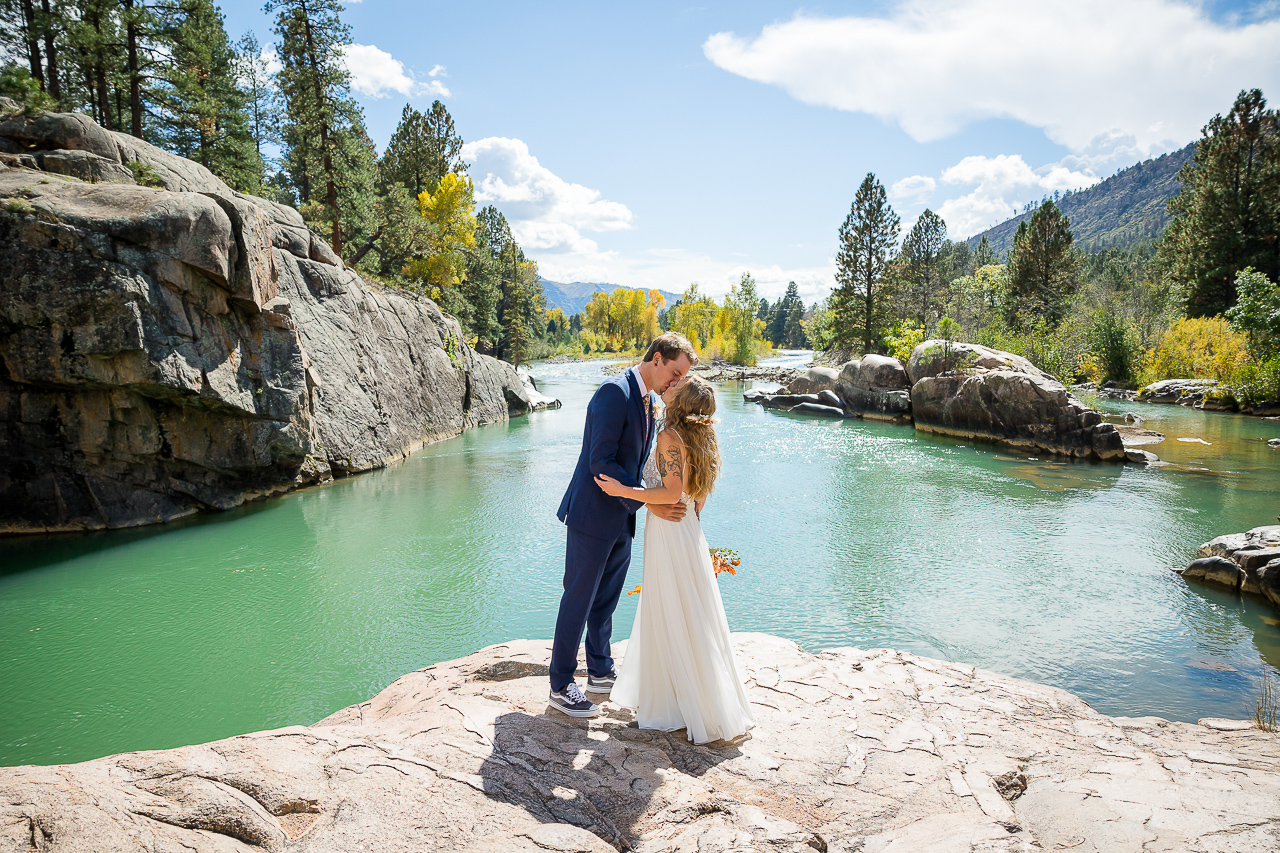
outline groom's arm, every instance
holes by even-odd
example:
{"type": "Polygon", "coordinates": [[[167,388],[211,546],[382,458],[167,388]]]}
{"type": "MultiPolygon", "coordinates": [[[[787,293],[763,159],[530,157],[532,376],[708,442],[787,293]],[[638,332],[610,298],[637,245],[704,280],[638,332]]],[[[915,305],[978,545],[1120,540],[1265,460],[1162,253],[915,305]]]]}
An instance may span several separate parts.
{"type": "MultiPolygon", "coordinates": [[[[590,449],[589,465],[592,476],[607,475],[627,486],[637,487],[641,485],[633,474],[618,464],[616,459],[619,442],[625,421],[628,402],[626,394],[617,384],[609,383],[601,386],[589,404],[587,417],[591,424],[592,443],[590,449]]],[[[632,511],[638,510],[644,503],[624,498],[618,498],[632,511]]]]}

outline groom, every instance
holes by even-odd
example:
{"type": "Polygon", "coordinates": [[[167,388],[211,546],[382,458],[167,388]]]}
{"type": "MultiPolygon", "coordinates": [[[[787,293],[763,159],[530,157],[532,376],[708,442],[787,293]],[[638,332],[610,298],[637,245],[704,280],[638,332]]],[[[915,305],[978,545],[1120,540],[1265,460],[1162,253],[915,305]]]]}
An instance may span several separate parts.
{"type": "MultiPolygon", "coordinates": [[[[683,379],[697,358],[688,339],[671,331],[654,339],[640,364],[602,383],[588,405],[582,449],[574,474],[556,516],[568,527],[564,589],[556,624],[550,668],[550,704],[573,717],[595,717],[600,708],[587,699],[574,681],[579,642],[586,627],[587,691],[608,694],[616,678],[610,651],[612,617],[625,582],[635,531],[635,514],[643,503],[605,494],[593,480],[598,474],[606,474],[627,486],[640,486],[643,467],[653,442],[655,427],[651,391],[659,395],[683,379]]],[[[682,503],[664,506],[649,506],[649,511],[669,521],[679,521],[687,511],[682,503]]]]}

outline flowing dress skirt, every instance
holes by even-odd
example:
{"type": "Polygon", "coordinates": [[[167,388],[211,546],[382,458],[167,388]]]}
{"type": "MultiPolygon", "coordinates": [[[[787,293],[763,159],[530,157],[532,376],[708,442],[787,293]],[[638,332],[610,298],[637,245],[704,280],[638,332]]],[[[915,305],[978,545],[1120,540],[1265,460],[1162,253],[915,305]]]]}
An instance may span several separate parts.
{"type": "Polygon", "coordinates": [[[733,650],[725,612],[704,534],[689,497],[690,510],[681,522],[669,522],[649,513],[645,521],[641,599],[617,682],[611,692],[610,701],[635,710],[640,728],[674,731],[684,727],[693,743],[735,739],[745,733],[754,723],[733,650]]]}

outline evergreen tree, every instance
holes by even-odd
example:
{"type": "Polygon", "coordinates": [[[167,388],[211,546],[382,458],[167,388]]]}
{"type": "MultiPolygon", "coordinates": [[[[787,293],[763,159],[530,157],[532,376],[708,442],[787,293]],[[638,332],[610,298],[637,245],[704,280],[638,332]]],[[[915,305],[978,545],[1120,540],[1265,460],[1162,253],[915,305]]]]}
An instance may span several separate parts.
{"type": "Polygon", "coordinates": [[[258,158],[263,164],[264,172],[274,166],[264,149],[270,146],[277,146],[282,143],[281,128],[282,114],[279,91],[275,85],[256,36],[251,32],[246,32],[236,45],[238,77],[245,96],[249,132],[258,158]]]}
{"type": "Polygon", "coordinates": [[[971,260],[971,270],[975,273],[983,267],[986,266],[1000,263],[999,259],[991,245],[986,235],[984,233],[977,247],[974,249],[971,260]]]}
{"type": "Polygon", "coordinates": [[[456,134],[452,118],[443,104],[437,99],[427,114],[420,113],[409,105],[405,105],[400,121],[379,164],[380,176],[385,182],[403,184],[415,198],[424,191],[434,192],[437,185],[446,173],[464,174],[468,165],[461,160],[462,138],[456,134]]]}
{"type": "Polygon", "coordinates": [[[1249,266],[1273,280],[1280,278],[1280,127],[1276,110],[1268,110],[1261,90],[1241,91],[1227,116],[1216,115],[1203,130],[1191,162],[1186,163],[1178,175],[1183,189],[1167,203],[1172,219],[1160,243],[1160,255],[1169,268],[1172,279],[1187,288],[1187,313],[1194,318],[1218,315],[1236,303],[1236,275],[1249,266]]]}
{"type": "Polygon", "coordinates": [[[795,282],[791,280],[784,295],[772,309],[765,332],[765,337],[775,346],[794,349],[804,347],[806,339],[803,329],[799,324],[805,313],[804,304],[798,294],[798,288],[795,282]]]}
{"type": "Polygon", "coordinates": [[[901,251],[899,273],[901,280],[899,295],[907,315],[916,320],[921,327],[928,328],[934,320],[935,309],[944,302],[943,281],[940,269],[940,254],[946,244],[946,225],[943,219],[927,208],[904,238],[901,251]]]}
{"type": "Polygon", "coordinates": [[[1042,318],[1054,328],[1060,323],[1065,312],[1067,301],[1078,285],[1079,261],[1072,249],[1073,236],[1069,221],[1051,200],[1045,200],[1029,219],[1020,223],[1009,252],[1008,269],[1011,303],[1007,306],[1008,322],[1015,327],[1030,327],[1036,318],[1042,318]]]}
{"type": "Polygon", "coordinates": [[[328,233],[332,247],[340,256],[348,238],[368,226],[373,182],[373,151],[364,128],[362,112],[350,93],[350,75],[342,61],[341,49],[351,41],[350,30],[340,19],[341,0],[268,0],[266,11],[276,13],[275,31],[280,39],[278,51],[283,67],[277,77],[288,117],[282,132],[286,149],[286,167],[300,202],[300,210],[312,226],[328,233]]]}
{"type": "Polygon", "coordinates": [[[154,129],[155,138],[163,147],[203,165],[238,191],[257,189],[263,181],[263,166],[250,133],[246,94],[238,87],[238,61],[226,35],[221,12],[208,0],[182,0],[166,12],[165,28],[172,46],[163,86],[155,93],[159,102],[154,129]]]}
{"type": "Polygon", "coordinates": [[[900,227],[900,219],[888,203],[883,185],[870,172],[859,187],[849,214],[839,230],[836,287],[829,302],[833,315],[833,346],[852,351],[860,337],[864,352],[871,352],[873,341],[879,338],[885,319],[884,276],[893,253],[900,227]]]}

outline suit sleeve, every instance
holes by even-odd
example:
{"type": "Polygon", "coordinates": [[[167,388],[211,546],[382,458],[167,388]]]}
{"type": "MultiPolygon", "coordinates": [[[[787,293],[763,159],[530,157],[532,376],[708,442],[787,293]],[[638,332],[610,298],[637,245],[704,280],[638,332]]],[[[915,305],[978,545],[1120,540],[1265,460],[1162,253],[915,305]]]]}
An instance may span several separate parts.
{"type": "MultiPolygon", "coordinates": [[[[587,416],[590,423],[592,437],[590,447],[589,470],[593,477],[604,473],[627,486],[637,487],[641,485],[632,473],[627,471],[617,463],[616,456],[629,402],[627,396],[619,386],[610,383],[601,386],[590,402],[587,416]]],[[[643,506],[642,502],[618,497],[631,513],[643,506]]]]}

